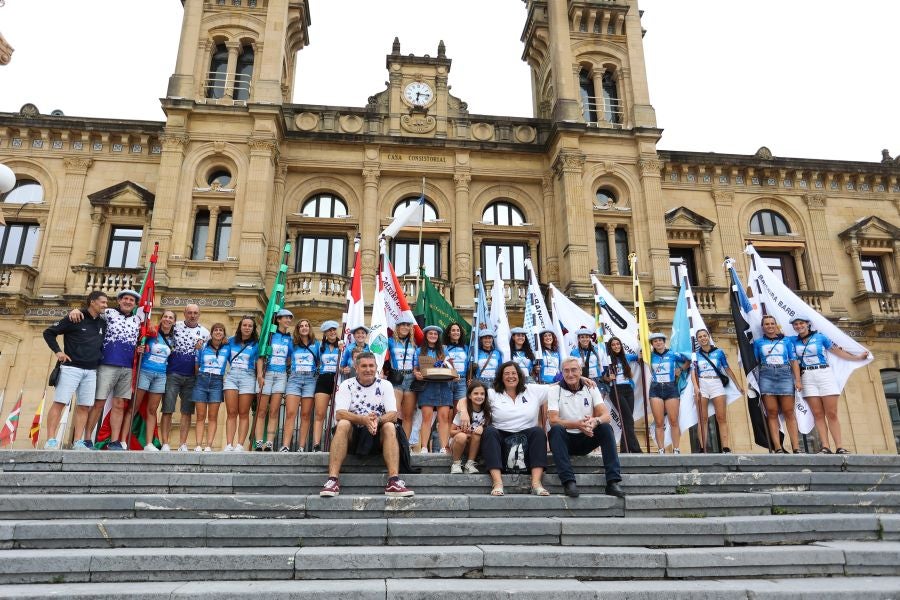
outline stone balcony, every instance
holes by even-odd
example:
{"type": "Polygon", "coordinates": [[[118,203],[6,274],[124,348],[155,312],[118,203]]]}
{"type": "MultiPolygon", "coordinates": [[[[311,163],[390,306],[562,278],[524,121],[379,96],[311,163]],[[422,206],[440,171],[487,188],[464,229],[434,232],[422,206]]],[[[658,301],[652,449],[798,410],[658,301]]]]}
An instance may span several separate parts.
{"type": "MultiPolygon", "coordinates": [[[[405,275],[403,276],[398,276],[404,296],[412,308],[417,300],[420,286],[422,282],[414,275],[405,275]]],[[[439,292],[447,301],[452,303],[451,288],[450,282],[443,279],[431,278],[431,282],[439,292]]]]}
{"type": "MultiPolygon", "coordinates": [[[[516,309],[520,310],[524,309],[527,291],[527,281],[509,280],[504,282],[504,286],[506,301],[506,305],[508,309],[516,309]]],[[[489,280],[484,282],[486,296],[489,303],[493,286],[493,280],[489,280]]]]}
{"type": "Polygon", "coordinates": [[[286,278],[285,293],[285,301],[286,305],[305,304],[315,304],[339,306],[343,306],[345,302],[350,280],[349,276],[321,273],[302,273],[289,273],[286,278]]]}
{"type": "Polygon", "coordinates": [[[38,271],[30,266],[24,265],[4,265],[0,267],[0,295],[16,295],[24,297],[31,297],[34,295],[35,283],[38,273],[38,271]]]}
{"type": "Polygon", "coordinates": [[[856,296],[852,300],[858,312],[858,316],[861,323],[874,326],[877,331],[889,330],[894,331],[900,330],[900,294],[865,292],[856,296]]]}
{"type": "Polygon", "coordinates": [[[85,265],[76,265],[71,268],[74,273],[83,275],[83,287],[79,286],[72,292],[78,295],[95,290],[101,291],[114,298],[118,292],[124,289],[138,290],[141,286],[144,268],[122,268],[100,267],[85,265]]]}

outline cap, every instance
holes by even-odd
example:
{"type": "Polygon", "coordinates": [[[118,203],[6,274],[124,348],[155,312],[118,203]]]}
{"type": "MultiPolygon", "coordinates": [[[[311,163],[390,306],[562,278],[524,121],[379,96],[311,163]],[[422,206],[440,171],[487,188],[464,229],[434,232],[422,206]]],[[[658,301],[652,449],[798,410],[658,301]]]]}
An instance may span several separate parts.
{"type": "Polygon", "coordinates": [[[801,313],[797,313],[790,319],[789,323],[792,324],[796,322],[797,321],[804,321],[808,323],[809,323],[811,322],[810,318],[806,315],[801,313]]]}
{"type": "Polygon", "coordinates": [[[443,329],[440,327],[436,325],[430,325],[423,328],[423,333],[426,333],[430,331],[437,331],[439,335],[443,335],[443,329]]]}
{"type": "Polygon", "coordinates": [[[131,296],[135,298],[135,300],[140,300],[140,294],[132,289],[126,289],[119,292],[116,297],[120,299],[124,296],[131,296]]]}
{"type": "Polygon", "coordinates": [[[276,313],[275,318],[277,319],[283,317],[289,317],[293,318],[293,313],[290,311],[286,309],[281,309],[276,313]]]}
{"type": "Polygon", "coordinates": [[[553,329],[547,328],[546,327],[539,330],[539,335],[543,335],[545,333],[550,333],[554,334],[555,337],[556,333],[553,329]]]}
{"type": "Polygon", "coordinates": [[[402,315],[395,321],[396,325],[405,324],[413,325],[415,324],[415,320],[413,318],[406,316],[402,315]]]}
{"type": "Polygon", "coordinates": [[[485,337],[494,337],[494,333],[492,329],[490,328],[486,328],[479,331],[478,337],[479,339],[485,337]]]}
{"type": "Polygon", "coordinates": [[[367,334],[372,330],[364,325],[360,325],[352,329],[351,333],[354,333],[359,330],[364,330],[367,334]]]}
{"type": "Polygon", "coordinates": [[[510,329],[510,334],[513,335],[520,334],[527,335],[527,331],[525,328],[521,327],[515,327],[510,329]]]}
{"type": "Polygon", "coordinates": [[[321,324],[320,329],[323,333],[331,329],[336,329],[340,326],[338,323],[332,320],[327,320],[321,324]]]}
{"type": "Polygon", "coordinates": [[[656,339],[661,339],[665,341],[667,339],[665,334],[658,332],[654,332],[656,333],[651,333],[649,336],[649,341],[652,341],[656,339]]]}
{"type": "Polygon", "coordinates": [[[580,328],[574,332],[576,336],[586,335],[590,336],[594,336],[594,332],[589,329],[585,327],[581,327],[583,328],[580,328]]]}

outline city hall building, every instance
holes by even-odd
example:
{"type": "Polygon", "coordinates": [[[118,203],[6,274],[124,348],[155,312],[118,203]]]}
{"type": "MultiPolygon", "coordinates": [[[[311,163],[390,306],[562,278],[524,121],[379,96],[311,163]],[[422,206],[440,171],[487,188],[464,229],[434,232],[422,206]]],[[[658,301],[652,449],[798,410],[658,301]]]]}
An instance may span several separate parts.
{"type": "MultiPolygon", "coordinates": [[[[839,407],[847,447],[858,453],[895,453],[900,411],[900,163],[885,153],[880,163],[776,157],[766,148],[743,155],[658,150],[661,132],[650,102],[637,0],[527,0],[522,10],[522,58],[530,67],[534,118],[482,115],[450,92],[452,53],[435,39],[433,55],[404,55],[399,40],[368,40],[369,45],[385,44],[387,86],[366,98],[347,98],[348,107],[292,104],[296,55],[306,46],[311,22],[307,0],[186,0],[177,60],[162,102],[166,121],[117,120],[112,114],[86,117],[42,113],[33,104],[0,114],[0,161],[15,171],[17,187],[0,198],[5,225],[0,229],[0,381],[5,392],[4,416],[21,388],[25,391],[18,446],[29,444],[25,431],[41,398],[53,359],[40,333],[95,288],[110,293],[139,287],[152,242],[160,242],[156,306],[180,312],[188,302],[201,305],[203,324],[223,321],[231,330],[242,314],[262,315],[287,239],[291,242],[286,289],[286,307],[316,323],[342,315],[356,236],[360,232],[365,295],[372,299],[380,231],[403,206],[424,192],[423,263],[439,289],[464,314],[471,314],[476,269],[490,281],[500,253],[515,325],[524,301],[524,257],[531,256],[542,284],[552,283],[588,308],[593,299],[588,276],[594,270],[619,299],[631,303],[630,253],[637,253],[640,277],[655,328],[668,332],[675,304],[673,265],[685,262],[701,310],[714,335],[736,365],[723,259],[736,256],[742,277],[748,272],[741,252],[748,240],[793,290],[872,351],[876,360],[852,375],[839,407]]],[[[408,297],[415,297],[419,227],[404,230],[388,247],[408,297]]],[[[754,451],[745,404],[737,401],[728,408],[734,451],[754,451]]]]}

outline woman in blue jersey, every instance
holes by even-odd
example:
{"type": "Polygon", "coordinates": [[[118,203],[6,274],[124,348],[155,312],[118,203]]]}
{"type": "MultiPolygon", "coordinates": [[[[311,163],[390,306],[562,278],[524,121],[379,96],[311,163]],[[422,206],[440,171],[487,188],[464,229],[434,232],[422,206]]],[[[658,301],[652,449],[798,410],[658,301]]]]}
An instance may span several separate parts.
{"type": "Polygon", "coordinates": [[[489,329],[484,329],[479,332],[478,348],[475,354],[472,366],[472,378],[483,382],[486,386],[490,387],[493,383],[497,375],[497,369],[502,362],[502,355],[499,349],[494,348],[494,337],[493,332],[489,329]]]}
{"type": "Polygon", "coordinates": [[[419,356],[426,356],[433,358],[435,367],[447,366],[452,367],[452,359],[448,358],[441,342],[442,329],[434,324],[423,329],[425,338],[423,345],[414,357],[414,377],[418,380],[424,382],[424,387],[418,394],[417,403],[422,412],[422,422],[420,434],[421,453],[428,453],[428,444],[431,438],[433,413],[437,411],[437,424],[440,443],[439,453],[446,453],[446,449],[449,445],[449,434],[453,401],[451,386],[448,381],[427,381],[419,367],[419,356]]]}
{"type": "Polygon", "coordinates": [[[226,413],[226,444],[223,451],[243,452],[249,429],[249,415],[252,402],[261,386],[263,379],[262,363],[258,359],[258,334],[255,319],[246,315],[240,320],[234,335],[228,339],[231,355],[229,369],[224,381],[224,394],[226,413]]]}
{"type": "Polygon", "coordinates": [[[370,329],[364,326],[357,326],[351,333],[354,343],[344,348],[340,364],[342,377],[342,380],[356,376],[353,357],[355,352],[369,351],[369,347],[367,343],[367,339],[370,329]]]}
{"type": "Polygon", "coordinates": [[[612,336],[607,343],[607,352],[611,363],[604,368],[603,380],[610,386],[610,394],[616,407],[620,409],[620,416],[622,424],[622,435],[620,443],[620,452],[629,453],[641,453],[642,451],[634,429],[634,384],[632,371],[630,363],[638,359],[637,355],[626,351],[619,337],[612,336]]]}
{"type": "Polygon", "coordinates": [[[397,321],[393,337],[388,340],[388,349],[392,374],[392,381],[399,381],[394,386],[394,393],[402,422],[402,426],[408,438],[410,437],[416,408],[416,393],[411,388],[415,379],[413,372],[413,362],[417,349],[412,331],[413,321],[409,317],[401,316],[397,321]]]}
{"type": "Polygon", "coordinates": [[[603,393],[608,393],[608,388],[607,382],[602,378],[603,367],[600,363],[600,353],[598,348],[594,345],[593,340],[594,332],[586,328],[580,328],[575,332],[577,339],[577,346],[570,351],[570,356],[581,358],[582,364],[582,376],[590,378],[597,383],[603,393]]]}
{"type": "Polygon", "coordinates": [[[801,374],[801,392],[812,410],[816,427],[822,447],[819,453],[831,454],[828,437],[829,430],[836,448],[835,453],[842,454],[850,453],[842,445],[841,429],[838,417],[838,402],[841,391],[828,365],[827,351],[847,360],[860,361],[868,359],[868,351],[861,354],[851,354],[835,344],[831,339],[819,332],[812,329],[811,321],[804,315],[796,315],[790,320],[797,336],[792,339],[793,349],[801,374]]]}
{"type": "Polygon", "coordinates": [[[157,413],[165,389],[168,358],[171,353],[174,342],[174,324],[177,318],[173,310],[165,310],[160,319],[155,335],[147,338],[146,345],[138,348],[138,352],[143,353],[139,374],[135,406],[140,406],[145,395],[147,399],[146,440],[144,450],[151,451],[159,451],[153,443],[153,437],[157,422],[157,413]]]}
{"type": "Polygon", "coordinates": [[[535,356],[527,335],[527,329],[520,327],[511,328],[510,346],[511,360],[517,364],[521,370],[526,383],[533,383],[534,379],[535,356]]]}
{"type": "Polygon", "coordinates": [[[451,391],[455,406],[458,401],[466,398],[467,384],[466,380],[469,364],[469,342],[463,338],[463,330],[460,324],[453,322],[447,328],[444,335],[444,348],[447,355],[452,361],[454,368],[457,372],[459,378],[451,383],[451,391]]]}
{"type": "Polygon", "coordinates": [[[197,444],[195,451],[211,452],[217,428],[219,406],[223,400],[223,379],[230,356],[230,348],[225,339],[226,334],[224,323],[215,323],[211,329],[210,340],[205,343],[197,353],[196,380],[193,393],[193,399],[196,409],[196,426],[195,435],[197,444]]]}
{"type": "Polygon", "coordinates": [[[782,446],[780,441],[779,410],[783,416],[794,453],[800,453],[798,428],[795,412],[795,390],[799,391],[802,387],[799,368],[790,339],[781,334],[776,319],[770,315],[765,315],[762,320],[763,337],[754,340],[754,352],[758,365],[758,380],[760,391],[765,408],[770,442],[775,453],[783,454],[787,452],[782,446]]]}
{"type": "Polygon", "coordinates": [[[281,405],[282,397],[286,390],[288,362],[292,353],[293,345],[290,331],[293,315],[289,310],[280,309],[275,317],[276,331],[272,333],[269,343],[270,351],[267,361],[263,386],[259,397],[256,415],[255,436],[256,442],[254,450],[259,451],[274,451],[274,443],[281,405]],[[266,423],[264,434],[262,427],[266,423]]]}
{"type": "Polygon", "coordinates": [[[698,345],[696,365],[692,373],[695,400],[698,404],[701,452],[705,452],[708,433],[708,405],[711,400],[715,410],[715,416],[723,453],[730,453],[728,428],[725,386],[719,376],[726,375],[738,388],[743,396],[744,391],[737,382],[737,378],[729,365],[724,351],[712,345],[709,333],[706,329],[699,329],[695,335],[698,345]]]}
{"type": "MultiPolygon", "coordinates": [[[[295,328],[293,336],[293,351],[291,359],[291,372],[286,386],[285,415],[285,422],[293,425],[299,405],[300,409],[300,425],[298,443],[298,452],[305,451],[310,429],[313,412],[314,398],[320,350],[320,343],[316,339],[310,321],[306,319],[300,319],[295,328]]],[[[289,451],[292,431],[286,425],[283,437],[281,451],[289,451]]]]}
{"type": "Polygon", "coordinates": [[[655,438],[659,454],[665,454],[665,437],[664,420],[667,416],[671,434],[671,438],[674,454],[680,454],[680,442],[681,432],[679,424],[679,417],[680,397],[677,386],[677,382],[682,372],[689,368],[690,359],[682,354],[674,352],[666,347],[666,336],[661,333],[654,333],[649,336],[652,348],[650,364],[651,368],[652,380],[649,393],[651,409],[655,425],[655,438]]]}
{"type": "Polygon", "coordinates": [[[335,390],[335,383],[341,353],[338,332],[339,324],[331,319],[321,324],[320,329],[323,334],[323,340],[319,347],[319,360],[318,375],[316,382],[314,399],[315,409],[313,429],[313,451],[318,453],[321,449],[321,437],[329,405],[335,390]]]}
{"type": "Polygon", "coordinates": [[[561,369],[562,355],[557,337],[553,331],[548,329],[544,329],[539,333],[539,337],[541,346],[541,356],[537,383],[550,384],[555,383],[561,380],[561,369]]]}

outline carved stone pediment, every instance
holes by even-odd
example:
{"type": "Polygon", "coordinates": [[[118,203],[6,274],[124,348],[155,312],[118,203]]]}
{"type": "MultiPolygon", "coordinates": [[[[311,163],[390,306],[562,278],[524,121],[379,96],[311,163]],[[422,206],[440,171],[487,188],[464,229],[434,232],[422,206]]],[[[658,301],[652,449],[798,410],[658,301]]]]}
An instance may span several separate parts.
{"type": "Polygon", "coordinates": [[[889,242],[900,239],[900,228],[899,228],[876,216],[871,216],[860,220],[850,227],[838,234],[840,238],[845,240],[853,238],[864,240],[881,240],[889,242]]]}
{"type": "Polygon", "coordinates": [[[103,207],[116,206],[140,208],[148,210],[152,210],[155,199],[155,195],[144,187],[127,180],[88,195],[88,199],[93,206],[103,207]]]}
{"type": "Polygon", "coordinates": [[[716,223],[683,206],[668,211],[665,216],[667,230],[696,230],[709,232],[713,230],[716,223]]]}

